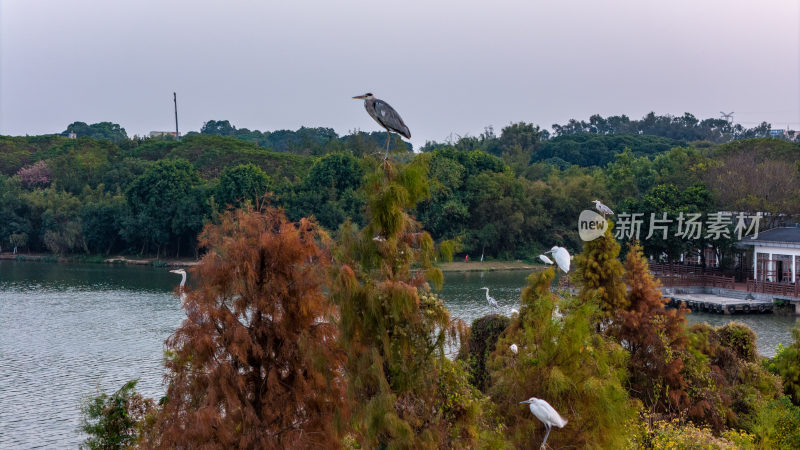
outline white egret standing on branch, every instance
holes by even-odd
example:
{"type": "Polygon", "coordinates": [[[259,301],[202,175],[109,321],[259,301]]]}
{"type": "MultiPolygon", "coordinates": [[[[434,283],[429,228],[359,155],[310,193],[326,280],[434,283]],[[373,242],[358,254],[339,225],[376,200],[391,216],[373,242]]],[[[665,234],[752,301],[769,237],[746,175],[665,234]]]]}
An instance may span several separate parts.
{"type": "Polygon", "coordinates": [[[516,355],[518,354],[518,347],[517,345],[512,343],[510,346],[510,349],[513,354],[516,355]]]}
{"type": "Polygon", "coordinates": [[[486,298],[489,305],[495,308],[499,308],[497,301],[492,297],[489,294],[489,288],[487,287],[483,287],[480,289],[485,289],[486,291],[486,298]]]}
{"type": "Polygon", "coordinates": [[[181,269],[170,270],[170,273],[180,274],[182,277],[179,287],[180,291],[180,297],[182,301],[185,301],[186,297],[184,290],[185,282],[186,284],[187,275],[185,270],[181,268],[181,269]]]}
{"type": "Polygon", "coordinates": [[[597,210],[598,210],[601,214],[602,212],[604,219],[606,215],[614,215],[614,212],[607,206],[602,203],[598,200],[594,200],[593,203],[594,203],[597,210]]]}
{"type": "Polygon", "coordinates": [[[538,418],[546,427],[546,434],[540,448],[544,448],[546,442],[552,425],[562,428],[567,424],[567,420],[561,417],[559,414],[547,401],[533,397],[520,403],[527,403],[530,405],[530,409],[534,416],[538,418]]]}
{"type": "Polygon", "coordinates": [[[544,253],[551,253],[553,256],[558,267],[566,273],[569,273],[571,258],[569,252],[565,248],[557,246],[553,246],[552,249],[544,253]]]}

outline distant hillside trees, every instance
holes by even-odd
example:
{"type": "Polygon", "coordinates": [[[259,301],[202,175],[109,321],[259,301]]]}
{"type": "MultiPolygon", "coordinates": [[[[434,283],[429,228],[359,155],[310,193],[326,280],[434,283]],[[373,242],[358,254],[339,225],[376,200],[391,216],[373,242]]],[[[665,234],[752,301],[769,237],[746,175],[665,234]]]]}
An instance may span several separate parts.
{"type": "Polygon", "coordinates": [[[250,163],[248,164],[243,164],[223,170],[220,175],[218,180],[218,184],[215,190],[215,201],[223,207],[241,207],[246,201],[253,205],[257,205],[263,198],[267,192],[270,181],[266,173],[256,165],[250,163]]]}
{"type": "Polygon", "coordinates": [[[774,139],[736,141],[716,148],[703,179],[716,192],[719,206],[728,205],[734,210],[754,212],[759,211],[770,213],[770,218],[774,218],[782,214],[800,214],[800,164],[800,145],[774,139]]]}
{"type": "Polygon", "coordinates": [[[354,156],[346,153],[328,154],[317,160],[311,168],[307,177],[297,184],[292,186],[281,193],[280,203],[287,209],[289,217],[295,220],[305,216],[313,216],[326,228],[335,230],[348,219],[363,225],[366,202],[366,194],[362,189],[365,173],[364,164],[354,156]]]}
{"type": "MultiPolygon", "coordinates": [[[[191,132],[178,141],[152,138],[126,139],[120,126],[106,122],[90,125],[77,122],[68,127],[81,137],[71,139],[58,135],[22,137],[0,136],[0,172],[5,192],[0,193],[0,244],[5,250],[17,246],[20,251],[69,253],[127,253],[189,256],[196,254],[194,235],[228,205],[259,204],[267,192],[268,203],[283,208],[291,220],[314,216],[325,229],[335,230],[348,220],[358,225],[366,225],[366,175],[377,162],[387,135],[383,131],[361,132],[340,136],[327,127],[266,132],[237,128],[227,120],[207,121],[201,133],[191,132]],[[171,196],[167,201],[147,200],[159,188],[171,196]],[[167,165],[192,178],[186,189],[182,175],[173,179],[167,165]],[[171,182],[155,182],[161,175],[171,182]]],[[[617,211],[634,208],[641,212],[686,211],[700,207],[685,195],[702,184],[710,200],[703,203],[702,210],[768,212],[771,226],[799,214],[796,198],[800,198],[800,144],[770,138],[742,139],[720,145],[677,130],[725,130],[724,124],[679,117],[649,115],[638,121],[617,117],[592,116],[588,123],[572,122],[551,137],[549,132],[527,122],[510,123],[497,134],[490,126],[477,137],[465,136],[448,143],[427,142],[421,154],[409,152],[411,145],[394,135],[392,160],[428,165],[430,196],[421,200],[412,211],[436,241],[458,239],[459,251],[475,258],[527,259],[556,244],[575,250],[582,245],[575,228],[575,218],[597,198],[617,211]]],[[[649,256],[678,255],[684,249],[672,242],[645,241],[643,252],[649,256]]],[[[748,131],[765,134],[768,126],[748,131]]],[[[730,253],[733,248],[720,246],[718,251],[730,253]]]]}
{"type": "Polygon", "coordinates": [[[72,132],[78,137],[88,137],[101,140],[108,140],[117,144],[129,139],[126,132],[119,124],[108,122],[102,122],[89,125],[83,122],[74,122],[68,126],[66,130],[61,133],[62,136],[69,136],[72,132]]]}
{"type": "Polygon", "coordinates": [[[584,133],[559,136],[548,141],[541,146],[541,150],[531,155],[531,163],[552,158],[556,158],[580,166],[604,166],[612,161],[617,153],[629,148],[635,156],[652,156],[665,152],[674,147],[686,145],[681,141],[650,135],[604,135],[584,133]]]}
{"type": "Polygon", "coordinates": [[[129,238],[136,238],[146,246],[154,246],[157,256],[162,248],[169,246],[176,250],[176,254],[180,254],[181,241],[186,243],[188,248],[192,248],[196,242],[196,238],[202,227],[206,211],[204,187],[197,171],[188,161],[178,159],[158,161],[132,182],[126,192],[126,196],[131,212],[130,220],[133,222],[126,227],[127,232],[132,234],[129,238]]]}
{"type": "Polygon", "coordinates": [[[46,187],[51,182],[51,173],[44,161],[38,161],[38,162],[29,166],[21,168],[17,173],[24,186],[27,188],[46,187]]]}
{"type": "MultiPolygon", "coordinates": [[[[277,152],[284,152],[307,155],[323,155],[329,153],[340,152],[349,147],[354,154],[363,154],[368,151],[355,140],[359,139],[366,140],[370,149],[383,146],[386,138],[385,132],[373,132],[369,133],[357,132],[340,137],[333,129],[320,127],[302,127],[295,131],[289,130],[261,131],[244,128],[238,129],[227,120],[210,120],[202,126],[200,133],[204,135],[235,137],[270,149],[277,152]]],[[[412,151],[412,146],[393,133],[394,138],[389,148],[412,151]]],[[[188,137],[197,133],[188,133],[188,137]]]]}
{"type": "Polygon", "coordinates": [[[770,126],[766,121],[751,129],[746,129],[738,124],[733,124],[724,119],[718,118],[711,118],[700,120],[688,112],[681,116],[660,115],[650,112],[639,120],[631,119],[625,115],[604,117],[596,114],[591,116],[588,122],[581,120],[572,119],[565,124],[553,124],[552,127],[556,136],[562,136],[580,134],[598,134],[602,135],[625,134],[636,134],[651,135],[689,142],[703,140],[718,143],[727,142],[736,139],[759,137],[765,137],[769,131],[770,126]]]}

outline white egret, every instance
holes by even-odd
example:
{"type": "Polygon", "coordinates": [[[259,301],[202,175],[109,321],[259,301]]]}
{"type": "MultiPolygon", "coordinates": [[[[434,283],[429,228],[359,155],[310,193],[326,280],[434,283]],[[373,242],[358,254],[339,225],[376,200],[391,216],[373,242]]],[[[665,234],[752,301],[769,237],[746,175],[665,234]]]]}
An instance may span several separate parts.
{"type": "Polygon", "coordinates": [[[614,215],[614,212],[607,206],[602,203],[598,200],[594,200],[593,203],[594,203],[597,210],[598,210],[601,214],[602,212],[604,219],[606,215],[614,215]]]}
{"type": "Polygon", "coordinates": [[[540,448],[544,448],[546,442],[552,425],[562,428],[567,424],[567,420],[561,417],[557,411],[547,402],[544,400],[533,397],[520,403],[528,403],[532,414],[544,424],[547,430],[543,441],[540,448]]]}
{"type": "Polygon", "coordinates": [[[544,254],[540,254],[542,255],[539,255],[539,259],[546,264],[553,265],[554,263],[552,260],[545,255],[544,254]]]}
{"type": "Polygon", "coordinates": [[[489,294],[489,288],[487,287],[483,287],[480,289],[485,289],[486,291],[486,298],[489,305],[495,308],[499,308],[497,301],[492,297],[489,294]]]}
{"type": "Polygon", "coordinates": [[[187,276],[186,272],[185,270],[181,268],[181,269],[170,270],[170,273],[180,274],[182,277],[179,288],[180,290],[180,297],[182,301],[185,301],[186,297],[186,293],[184,291],[184,287],[186,282],[187,276]]]}
{"type": "Polygon", "coordinates": [[[511,352],[515,355],[519,354],[518,353],[518,346],[515,344],[511,344],[510,347],[511,352]]]}
{"type": "Polygon", "coordinates": [[[554,256],[555,262],[559,268],[566,273],[568,273],[570,268],[571,257],[569,253],[565,248],[557,246],[553,246],[552,249],[544,253],[550,253],[554,256]]]}

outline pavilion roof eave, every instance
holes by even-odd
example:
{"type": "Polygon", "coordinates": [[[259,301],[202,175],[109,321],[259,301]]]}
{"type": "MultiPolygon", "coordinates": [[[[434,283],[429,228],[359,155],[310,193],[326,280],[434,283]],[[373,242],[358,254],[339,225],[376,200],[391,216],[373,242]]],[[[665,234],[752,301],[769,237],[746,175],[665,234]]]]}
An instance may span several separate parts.
{"type": "Polygon", "coordinates": [[[741,240],[736,245],[740,247],[744,246],[763,247],[791,248],[800,250],[800,243],[793,242],[777,241],[755,240],[741,240]]]}

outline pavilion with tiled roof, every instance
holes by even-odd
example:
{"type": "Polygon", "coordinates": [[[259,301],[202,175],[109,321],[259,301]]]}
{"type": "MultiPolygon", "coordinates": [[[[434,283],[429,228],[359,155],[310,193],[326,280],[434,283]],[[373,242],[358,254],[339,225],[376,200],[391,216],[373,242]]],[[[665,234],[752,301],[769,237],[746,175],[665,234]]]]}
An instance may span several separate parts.
{"type": "Polygon", "coordinates": [[[794,283],[800,280],[798,272],[800,268],[800,227],[780,227],[760,232],[755,236],[742,238],[739,242],[739,246],[753,247],[753,279],[759,281],[794,283]]]}

